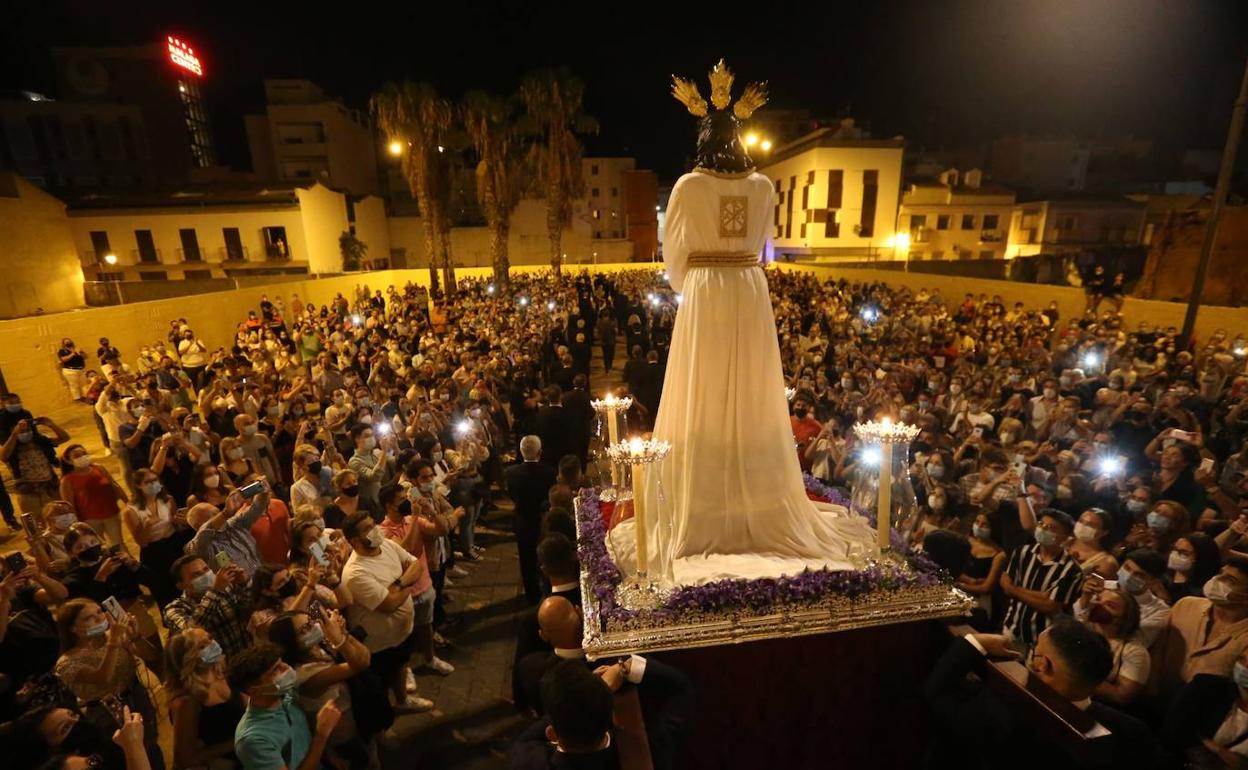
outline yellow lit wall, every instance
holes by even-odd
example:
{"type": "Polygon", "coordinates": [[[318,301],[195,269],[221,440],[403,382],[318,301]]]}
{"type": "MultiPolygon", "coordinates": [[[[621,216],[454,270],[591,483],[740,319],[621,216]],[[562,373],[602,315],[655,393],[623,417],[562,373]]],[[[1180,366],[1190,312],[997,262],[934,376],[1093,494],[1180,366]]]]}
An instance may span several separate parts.
{"type": "Polygon", "coordinates": [[[340,234],[348,230],[346,203],[344,195],[323,186],[318,183],[309,188],[295,190],[300,202],[300,211],[307,247],[309,270],[313,274],[341,272],[343,268],[339,240],[340,234]]]}
{"type": "Polygon", "coordinates": [[[43,312],[56,312],[83,305],[83,278],[75,245],[68,226],[64,203],[16,176],[5,174],[0,191],[0,271],[4,274],[0,294],[0,317],[13,317],[43,312]]]}

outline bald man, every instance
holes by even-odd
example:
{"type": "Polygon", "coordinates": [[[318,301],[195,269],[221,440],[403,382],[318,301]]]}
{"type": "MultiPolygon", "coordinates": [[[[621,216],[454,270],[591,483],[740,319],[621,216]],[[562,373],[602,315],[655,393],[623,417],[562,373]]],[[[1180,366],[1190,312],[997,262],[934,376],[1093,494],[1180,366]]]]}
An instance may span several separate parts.
{"type": "Polygon", "coordinates": [[[263,489],[248,502],[237,491],[228,497],[224,509],[219,510],[211,504],[201,503],[194,506],[187,512],[187,522],[197,532],[185,548],[186,553],[198,555],[213,567],[217,568],[216,553],[224,553],[231,564],[239,566],[250,579],[261,562],[257,544],[250,531],[252,527],[268,508],[271,498],[271,491],[265,481],[263,489]]]}

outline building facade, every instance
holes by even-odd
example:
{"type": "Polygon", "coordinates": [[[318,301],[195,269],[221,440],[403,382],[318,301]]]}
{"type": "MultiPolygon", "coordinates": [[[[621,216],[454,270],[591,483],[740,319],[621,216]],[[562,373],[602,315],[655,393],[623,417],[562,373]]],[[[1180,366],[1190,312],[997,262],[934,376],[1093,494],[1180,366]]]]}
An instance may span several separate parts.
{"type": "Polygon", "coordinates": [[[633,261],[655,261],[658,257],[658,179],[654,172],[647,170],[633,170],[624,172],[623,177],[625,235],[632,245],[633,253],[633,261]]]}
{"type": "Polygon", "coordinates": [[[368,246],[368,258],[389,259],[390,247],[383,201],[375,196],[355,198],[317,183],[304,187],[261,187],[226,189],[189,189],[169,194],[98,195],[79,200],[70,210],[69,223],[83,272],[88,280],[170,280],[282,274],[332,274],[344,271],[338,238],[344,233],[353,233],[368,246]]]}
{"type": "Polygon", "coordinates": [[[318,181],[357,195],[377,194],[380,188],[378,172],[378,143],[368,116],[326,96],[318,86],[308,80],[265,80],[266,114],[246,116],[245,121],[253,169],[260,179],[302,184],[318,181]]]}
{"type": "Polygon", "coordinates": [[[1056,255],[1076,255],[1105,249],[1137,246],[1142,243],[1146,214],[1146,205],[1126,198],[1111,199],[1058,199],[1021,202],[1014,207],[1010,220],[1006,258],[1043,254],[1056,255]]]}
{"type": "Polygon", "coordinates": [[[626,238],[628,233],[627,210],[625,203],[625,173],[635,170],[635,159],[623,157],[587,157],[582,159],[582,170],[585,192],[583,214],[586,218],[591,238],[598,240],[626,238]]]}
{"type": "Polygon", "coordinates": [[[0,172],[0,242],[3,246],[3,287],[0,291],[0,317],[7,318],[40,314],[80,307],[83,303],[83,276],[63,203],[33,184],[10,172],[0,172]]]}
{"type": "Polygon", "coordinates": [[[1015,199],[1013,192],[1001,186],[984,182],[982,171],[975,169],[962,173],[954,168],[941,173],[937,180],[911,182],[903,194],[897,224],[896,249],[912,260],[1003,259],[1006,253],[1006,238],[1015,199]]]}
{"type": "Polygon", "coordinates": [[[760,171],[771,179],[777,193],[772,214],[772,246],[776,259],[837,259],[892,258],[904,143],[903,139],[843,139],[839,129],[825,127],[776,150],[760,171]]]}

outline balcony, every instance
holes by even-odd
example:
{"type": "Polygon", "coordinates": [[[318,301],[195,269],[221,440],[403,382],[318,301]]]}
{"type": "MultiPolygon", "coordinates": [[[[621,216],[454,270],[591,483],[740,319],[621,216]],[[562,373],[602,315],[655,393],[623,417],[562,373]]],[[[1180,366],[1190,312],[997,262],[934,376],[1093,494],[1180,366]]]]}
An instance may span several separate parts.
{"type": "Polygon", "coordinates": [[[243,245],[238,247],[219,247],[219,259],[223,262],[245,262],[249,260],[249,249],[243,245]]]}
{"type": "Polygon", "coordinates": [[[1001,231],[997,230],[983,230],[980,234],[980,243],[998,243],[1002,241],[1003,237],[1001,231]]]}
{"type": "Polygon", "coordinates": [[[928,243],[930,240],[930,230],[925,226],[921,226],[914,228],[912,228],[910,233],[911,243],[928,243]]]}
{"type": "Polygon", "coordinates": [[[130,249],[130,260],[131,264],[139,265],[148,264],[161,264],[163,261],[162,250],[157,247],[151,250],[139,249],[130,249]]]}
{"type": "Polygon", "coordinates": [[[185,262],[203,263],[203,258],[202,251],[198,248],[190,250],[180,248],[176,250],[179,261],[185,262]]]}
{"type": "Polygon", "coordinates": [[[270,244],[264,246],[266,261],[279,261],[281,262],[290,261],[292,258],[287,247],[281,247],[270,244]]]}

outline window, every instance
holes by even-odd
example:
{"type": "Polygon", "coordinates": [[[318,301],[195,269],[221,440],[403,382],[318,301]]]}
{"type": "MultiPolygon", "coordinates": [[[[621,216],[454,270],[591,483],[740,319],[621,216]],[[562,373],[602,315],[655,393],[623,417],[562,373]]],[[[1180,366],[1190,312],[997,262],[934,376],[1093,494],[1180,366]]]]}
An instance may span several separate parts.
{"type": "Polygon", "coordinates": [[[1072,230],[1076,228],[1078,224],[1078,217],[1075,215],[1063,215],[1058,218],[1057,227],[1058,230],[1072,230]]]}
{"type": "Polygon", "coordinates": [[[267,258],[277,260],[289,260],[289,248],[284,226],[270,226],[262,228],[262,233],[267,258]]]}
{"type": "Polygon", "coordinates": [[[868,238],[873,237],[874,225],[878,195],[878,170],[865,170],[863,174],[863,198],[860,223],[857,234],[861,237],[868,238]]]}
{"type": "MultiPolygon", "coordinates": [[[[794,197],[791,192],[786,197],[786,221],[784,231],[785,231],[784,238],[791,238],[793,206],[794,197]]],[[[795,175],[790,177],[789,184],[790,191],[796,189],[796,184],[797,178],[795,175]]]]}
{"type": "Polygon", "coordinates": [[[919,228],[926,227],[927,222],[925,214],[911,214],[910,221],[911,231],[919,228]]]}
{"type": "Polygon", "coordinates": [[[146,263],[155,263],[160,261],[154,242],[151,231],[149,230],[135,230],[135,235],[138,254],[138,261],[146,263]]]}
{"type": "Polygon", "coordinates": [[[839,238],[839,211],[842,205],[843,187],[843,170],[828,170],[828,185],[827,212],[825,224],[825,238],[839,238]]]}
{"type": "Polygon", "coordinates": [[[599,166],[596,164],[591,164],[591,175],[596,176],[599,174],[599,166]]]}
{"type": "Polygon", "coordinates": [[[937,215],[936,230],[949,230],[951,219],[951,215],[945,214],[937,215]]]}
{"type": "Polygon", "coordinates": [[[595,197],[595,198],[599,197],[600,193],[600,192],[599,188],[595,187],[591,189],[591,197],[595,197]]]}
{"type": "Polygon", "coordinates": [[[986,250],[978,252],[978,258],[981,260],[989,260],[994,258],[994,252],[990,250],[986,250]]]}
{"type": "Polygon", "coordinates": [[[983,219],[983,230],[994,230],[998,229],[999,223],[999,216],[995,214],[986,214],[983,219]]]}
{"type": "Polygon", "coordinates": [[[202,261],[202,257],[200,252],[195,229],[179,229],[181,244],[182,257],[183,261],[202,261]]]}
{"type": "Polygon", "coordinates": [[[618,187],[612,187],[611,190],[611,196],[613,197],[617,197],[619,196],[619,192],[618,187]]]}
{"type": "Polygon", "coordinates": [[[97,264],[105,264],[104,259],[105,255],[112,253],[108,237],[107,232],[103,231],[90,231],[90,238],[95,260],[97,264]]]}
{"type": "Polygon", "coordinates": [[[961,220],[961,230],[973,230],[975,227],[976,216],[973,214],[963,214],[961,220]]]}
{"type": "Polygon", "coordinates": [[[592,218],[596,220],[600,219],[600,210],[598,209],[593,209],[592,212],[592,218]]]}
{"type": "Polygon", "coordinates": [[[240,261],[244,261],[246,256],[238,228],[223,228],[223,237],[225,242],[224,253],[225,260],[240,261]]]}

